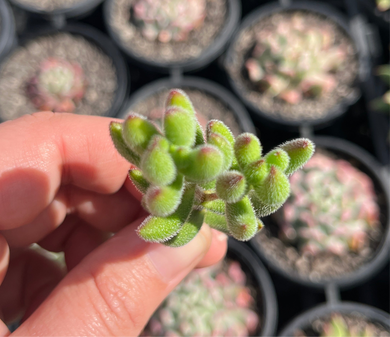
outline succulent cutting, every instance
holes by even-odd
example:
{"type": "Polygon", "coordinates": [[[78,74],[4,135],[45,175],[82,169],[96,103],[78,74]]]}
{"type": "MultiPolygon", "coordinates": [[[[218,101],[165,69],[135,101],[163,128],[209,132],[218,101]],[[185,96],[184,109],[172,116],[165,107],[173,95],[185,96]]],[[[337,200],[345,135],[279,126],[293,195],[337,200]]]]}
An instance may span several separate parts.
{"type": "Polygon", "coordinates": [[[246,276],[242,270],[239,263],[235,261],[230,261],[224,266],[216,266],[194,271],[176,287],[151,318],[142,336],[168,336],[172,337],[187,336],[249,336],[255,334],[259,323],[259,316],[253,309],[256,304],[250,289],[246,285],[246,276]]]}
{"type": "Polygon", "coordinates": [[[347,252],[358,252],[368,246],[369,240],[368,231],[379,225],[379,209],[373,184],[369,177],[344,160],[334,159],[320,153],[316,153],[302,171],[296,173],[291,179],[291,196],[278,215],[283,235],[283,240],[297,243],[299,251],[314,254],[323,251],[329,251],[340,256],[347,252]]]}
{"type": "Polygon", "coordinates": [[[183,41],[187,39],[189,33],[201,25],[206,17],[206,0],[137,0],[133,6],[134,20],[140,27],[145,38],[152,41],[157,40],[163,43],[174,41],[183,41]]]}
{"type": "Polygon", "coordinates": [[[185,93],[178,89],[172,89],[168,96],[161,131],[155,124],[138,114],[131,113],[123,123],[113,121],[110,125],[111,137],[118,152],[131,163],[136,166],[129,170],[129,178],[143,195],[142,205],[151,214],[137,230],[139,236],[147,241],[158,242],[175,247],[185,245],[195,237],[204,222],[213,228],[231,235],[238,240],[248,241],[264,226],[260,218],[275,212],[287,199],[290,193],[289,176],[304,165],[314,153],[314,144],[308,139],[297,139],[283,144],[263,156],[259,139],[251,133],[244,133],[235,138],[223,122],[216,120],[209,120],[205,136],[196,118],[196,113],[191,102],[185,93]]]}
{"type": "Polygon", "coordinates": [[[84,96],[86,88],[86,81],[82,68],[76,63],[71,63],[62,59],[52,58],[48,58],[42,62],[36,75],[29,80],[26,86],[26,94],[37,109],[41,111],[66,112],[73,112],[77,104],[84,96]]]}
{"type": "Polygon", "coordinates": [[[282,100],[290,104],[297,104],[305,97],[316,98],[333,90],[337,83],[334,73],[343,66],[346,56],[346,52],[341,45],[335,45],[333,28],[329,25],[314,27],[305,20],[303,15],[297,13],[278,23],[275,27],[264,29],[258,33],[257,41],[251,54],[245,65],[250,80],[264,93],[282,100]]]}

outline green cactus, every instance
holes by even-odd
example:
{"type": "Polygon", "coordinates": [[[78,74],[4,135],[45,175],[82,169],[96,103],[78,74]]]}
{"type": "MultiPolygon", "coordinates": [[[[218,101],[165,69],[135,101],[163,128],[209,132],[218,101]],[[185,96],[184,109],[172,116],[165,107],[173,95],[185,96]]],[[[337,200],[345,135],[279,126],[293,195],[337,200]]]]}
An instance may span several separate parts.
{"type": "Polygon", "coordinates": [[[297,13],[285,19],[272,29],[267,29],[259,32],[256,44],[250,57],[245,64],[250,81],[256,84],[262,92],[273,97],[276,97],[290,104],[297,104],[305,97],[316,98],[334,89],[337,83],[334,72],[343,66],[346,56],[346,51],[340,46],[334,45],[334,34],[331,26],[315,27],[305,21],[303,14],[297,13]]]}
{"type": "Polygon", "coordinates": [[[190,32],[199,27],[203,22],[206,16],[206,0],[137,0],[132,7],[135,21],[140,27],[145,38],[152,41],[157,40],[163,43],[171,41],[183,41],[187,39],[190,32]]]}
{"type": "Polygon", "coordinates": [[[368,246],[368,231],[379,224],[379,208],[376,202],[376,197],[373,184],[370,178],[345,161],[333,159],[321,153],[316,153],[306,165],[303,170],[295,173],[291,178],[291,196],[279,213],[275,214],[281,226],[282,232],[282,240],[297,244],[300,251],[315,254],[322,251],[329,251],[335,254],[340,255],[350,251],[357,252],[368,246]]]}
{"type": "Polygon", "coordinates": [[[164,336],[168,337],[181,336],[247,336],[255,334],[259,324],[259,317],[254,309],[255,301],[250,289],[246,285],[246,277],[238,262],[232,261],[225,264],[194,271],[183,281],[173,291],[153,315],[141,336],[164,336]]]}
{"type": "Polygon", "coordinates": [[[41,111],[66,112],[73,112],[77,104],[84,96],[86,88],[86,81],[82,68],[77,63],[71,63],[61,59],[49,58],[42,62],[39,70],[26,84],[26,95],[37,109],[41,111]]]}
{"type": "Polygon", "coordinates": [[[196,121],[195,112],[187,95],[179,89],[174,89],[169,94],[166,107],[163,130],[159,130],[153,123],[138,115],[132,114],[121,124],[113,121],[109,126],[114,145],[123,157],[138,167],[130,169],[129,176],[137,189],[144,194],[142,204],[151,215],[142,224],[137,231],[140,237],[149,242],[159,242],[176,247],[188,243],[200,229],[203,222],[216,229],[229,234],[239,240],[245,241],[251,239],[263,226],[258,217],[266,216],[280,208],[290,193],[290,185],[286,174],[291,174],[309,160],[314,151],[314,145],[309,139],[297,139],[284,144],[262,157],[262,149],[259,139],[253,134],[243,133],[235,140],[228,127],[220,121],[212,120],[207,125],[207,143],[201,128],[196,121]]]}

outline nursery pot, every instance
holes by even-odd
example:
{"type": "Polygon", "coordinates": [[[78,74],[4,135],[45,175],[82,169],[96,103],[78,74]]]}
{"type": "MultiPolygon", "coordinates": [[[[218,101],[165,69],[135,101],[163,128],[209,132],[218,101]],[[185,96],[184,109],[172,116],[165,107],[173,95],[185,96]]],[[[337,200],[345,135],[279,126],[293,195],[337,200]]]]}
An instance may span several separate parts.
{"type": "Polygon", "coordinates": [[[257,104],[247,98],[249,87],[242,83],[238,83],[233,78],[229,71],[237,58],[237,55],[234,50],[237,43],[242,39],[240,33],[258,22],[274,14],[296,10],[316,14],[328,19],[336,24],[354,44],[356,50],[358,45],[350,31],[348,19],[331,6],[321,2],[311,1],[291,1],[282,6],[282,2],[275,2],[267,4],[255,10],[245,17],[232,39],[227,51],[224,62],[224,67],[227,74],[230,85],[236,93],[249,109],[253,116],[265,124],[272,127],[292,131],[296,131],[301,127],[312,127],[318,129],[326,126],[332,123],[332,121],[341,116],[347,111],[348,107],[356,102],[360,96],[360,91],[358,87],[359,81],[359,77],[362,77],[362,70],[367,69],[365,60],[359,59],[358,73],[352,86],[352,92],[335,105],[330,108],[324,116],[316,118],[287,119],[282,116],[267,113],[257,104]]]}
{"type": "Polygon", "coordinates": [[[14,5],[34,15],[43,17],[52,21],[56,28],[62,28],[65,24],[67,18],[71,18],[80,17],[84,16],[92,12],[103,0],[83,0],[69,7],[56,9],[52,11],[47,11],[36,7],[30,4],[21,3],[17,0],[10,0],[14,5]]]}
{"type": "MultiPolygon", "coordinates": [[[[21,38],[20,45],[23,45],[32,40],[39,37],[47,36],[61,32],[65,32],[83,37],[94,45],[110,58],[115,69],[117,80],[117,87],[111,106],[104,115],[107,116],[115,116],[122,107],[128,91],[129,83],[129,75],[127,66],[121,54],[112,42],[102,33],[90,26],[83,24],[70,24],[61,29],[55,29],[47,25],[35,28],[33,33],[27,34],[21,38]]],[[[12,57],[12,52],[11,54],[7,57],[12,57]]]]}
{"type": "Polygon", "coordinates": [[[151,60],[141,56],[125,45],[118,35],[112,28],[110,22],[110,17],[115,0],[106,0],[104,7],[104,17],[107,29],[111,37],[115,42],[129,58],[134,63],[147,69],[151,68],[164,73],[168,73],[175,70],[186,71],[190,71],[197,70],[209,64],[222,53],[226,45],[231,38],[239,22],[241,11],[241,5],[239,0],[227,0],[227,15],[223,26],[221,30],[210,45],[202,51],[199,56],[186,60],[174,62],[167,62],[151,60]]]}
{"type": "MultiPolygon", "coordinates": [[[[333,278],[314,281],[301,276],[297,273],[290,272],[277,264],[272,259],[264,250],[260,243],[250,240],[250,245],[266,264],[277,273],[293,282],[300,284],[300,285],[319,289],[339,287],[343,289],[358,285],[371,278],[378,273],[388,260],[389,256],[390,238],[390,210],[389,183],[381,170],[380,166],[372,156],[357,146],[341,139],[330,137],[316,137],[313,140],[317,147],[325,150],[343,159],[353,162],[353,165],[363,172],[368,175],[373,182],[376,193],[380,196],[381,201],[380,206],[380,221],[383,231],[382,238],[375,252],[373,257],[364,264],[354,271],[344,276],[340,276],[333,278]]],[[[271,216],[264,219],[265,226],[270,225],[275,223],[271,216]]]]}
{"type": "Polygon", "coordinates": [[[227,258],[240,262],[242,268],[245,273],[249,275],[258,293],[256,298],[261,317],[260,321],[261,323],[259,334],[259,336],[274,336],[277,323],[277,319],[278,311],[275,291],[271,280],[265,268],[252,251],[244,244],[233,239],[229,239],[228,246],[227,258]]]}
{"type": "Polygon", "coordinates": [[[9,5],[5,0],[0,0],[0,30],[1,28],[0,37],[0,60],[2,60],[8,53],[16,43],[15,26],[14,17],[9,5]]]}
{"type": "Polygon", "coordinates": [[[328,316],[332,313],[335,312],[342,314],[346,314],[357,313],[362,315],[370,321],[374,323],[378,323],[384,326],[385,328],[390,330],[390,316],[382,310],[366,305],[350,302],[340,302],[331,305],[327,304],[323,304],[303,313],[294,319],[280,332],[279,336],[295,336],[295,331],[309,327],[314,320],[320,318],[328,316]]]}
{"type": "Polygon", "coordinates": [[[129,100],[124,109],[119,113],[118,118],[126,118],[127,114],[140,102],[146,99],[156,93],[164,89],[176,88],[189,89],[196,89],[209,95],[224,103],[228,109],[232,112],[239,127],[244,132],[250,132],[255,133],[255,128],[246,110],[241,104],[229,91],[217,84],[205,79],[194,77],[181,77],[178,79],[166,78],[155,81],[143,87],[130,96],[129,100]]]}

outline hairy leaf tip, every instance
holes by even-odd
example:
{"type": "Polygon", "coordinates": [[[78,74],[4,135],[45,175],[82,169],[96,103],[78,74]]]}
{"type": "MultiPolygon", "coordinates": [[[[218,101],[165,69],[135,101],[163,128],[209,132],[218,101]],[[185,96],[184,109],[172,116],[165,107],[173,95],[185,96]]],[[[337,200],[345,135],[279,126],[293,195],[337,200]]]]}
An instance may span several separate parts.
{"type": "Polygon", "coordinates": [[[173,89],[169,91],[168,97],[166,103],[166,109],[167,109],[173,106],[179,107],[185,110],[194,115],[195,115],[195,110],[191,101],[188,96],[183,90],[179,89],[173,89]]]}
{"type": "Polygon", "coordinates": [[[233,203],[237,202],[243,198],[246,192],[247,185],[246,180],[243,174],[237,171],[229,171],[220,175],[217,180],[216,187],[216,192],[219,198],[229,203],[233,203]]]}
{"type": "Polygon", "coordinates": [[[288,156],[290,157],[290,161],[288,166],[286,170],[285,169],[285,174],[290,175],[299,169],[311,158],[315,151],[315,147],[314,143],[310,140],[306,138],[300,138],[285,143],[280,146],[280,148],[287,152],[288,156]]]}
{"type": "Polygon", "coordinates": [[[254,135],[250,133],[243,133],[237,137],[234,148],[235,155],[239,165],[242,169],[251,163],[260,159],[261,158],[262,148],[259,139],[254,135]]]}
{"type": "Polygon", "coordinates": [[[179,107],[174,106],[167,109],[165,113],[164,120],[164,129],[166,138],[174,145],[183,146],[193,146],[195,142],[196,132],[196,123],[195,116],[189,112],[179,107]]]}

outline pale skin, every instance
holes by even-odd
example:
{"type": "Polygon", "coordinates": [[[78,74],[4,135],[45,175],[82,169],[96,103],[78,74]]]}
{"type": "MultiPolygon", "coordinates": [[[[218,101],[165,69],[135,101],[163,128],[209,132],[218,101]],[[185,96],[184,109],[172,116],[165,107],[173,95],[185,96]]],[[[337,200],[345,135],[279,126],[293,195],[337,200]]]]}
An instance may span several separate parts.
{"type": "Polygon", "coordinates": [[[0,336],[137,336],[160,303],[193,268],[214,264],[224,256],[227,245],[226,236],[205,226],[192,242],[182,248],[169,248],[159,244],[146,243],[137,237],[135,230],[146,215],[139,204],[140,196],[126,176],[130,165],[117,153],[110,139],[108,118],[42,112],[0,124],[0,319],[0,336]],[[68,272],[61,270],[56,264],[28,248],[33,243],[37,243],[42,247],[53,252],[64,251],[68,272]],[[12,335],[5,324],[22,317],[22,324],[12,335]]]}

